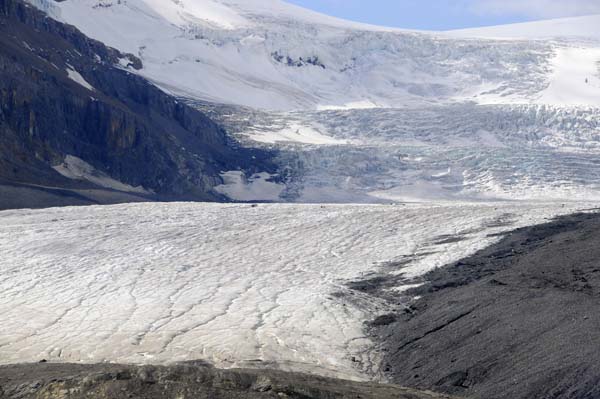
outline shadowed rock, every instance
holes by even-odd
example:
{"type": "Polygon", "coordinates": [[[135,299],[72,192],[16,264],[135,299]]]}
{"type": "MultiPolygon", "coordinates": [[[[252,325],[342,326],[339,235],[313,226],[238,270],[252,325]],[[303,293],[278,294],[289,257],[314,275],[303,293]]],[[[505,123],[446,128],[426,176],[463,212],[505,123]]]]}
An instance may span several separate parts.
{"type": "Polygon", "coordinates": [[[212,189],[222,183],[220,172],[230,170],[240,170],[250,173],[275,171],[270,152],[241,148],[222,128],[203,113],[188,106],[132,72],[142,67],[141,61],[134,56],[121,53],[85,36],[73,27],[59,23],[21,0],[0,0],[0,208],[33,207],[158,200],[226,200],[212,189]],[[146,193],[132,193],[97,184],[88,180],[66,178],[53,168],[62,164],[67,156],[79,158],[103,175],[132,187],[144,187],[146,193]]]}

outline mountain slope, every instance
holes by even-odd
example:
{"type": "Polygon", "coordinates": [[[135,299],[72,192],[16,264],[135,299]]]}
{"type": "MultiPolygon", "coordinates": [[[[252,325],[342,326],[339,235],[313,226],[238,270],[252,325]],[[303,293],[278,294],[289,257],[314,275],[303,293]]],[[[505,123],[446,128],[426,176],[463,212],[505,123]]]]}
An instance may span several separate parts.
{"type": "Polygon", "coordinates": [[[85,33],[111,46],[138,56],[145,64],[139,73],[155,82],[164,89],[184,97],[270,109],[393,107],[467,101],[498,104],[531,103],[558,105],[600,105],[600,77],[598,72],[600,31],[599,16],[579,17],[504,26],[439,33],[410,32],[355,23],[329,17],[277,0],[236,1],[232,0],[182,1],[130,0],[68,0],[58,3],[53,0],[30,0],[55,18],[75,25],[85,33]],[[572,92],[564,96],[555,94],[566,88],[572,92]],[[568,68],[575,59],[579,68],[568,68]],[[504,36],[513,40],[493,40],[504,36]]]}
{"type": "Polygon", "coordinates": [[[221,183],[220,171],[231,169],[253,171],[253,165],[268,168],[267,153],[240,148],[227,135],[224,130],[204,115],[167,95],[138,76],[118,68],[114,64],[129,65],[133,70],[141,68],[141,62],[135,57],[122,54],[84,36],[75,29],[49,19],[41,12],[17,0],[0,0],[0,130],[0,179],[4,183],[1,207],[50,205],[115,202],[158,199],[223,199],[213,188],[221,183]],[[39,199],[49,195],[47,201],[39,199]]]}

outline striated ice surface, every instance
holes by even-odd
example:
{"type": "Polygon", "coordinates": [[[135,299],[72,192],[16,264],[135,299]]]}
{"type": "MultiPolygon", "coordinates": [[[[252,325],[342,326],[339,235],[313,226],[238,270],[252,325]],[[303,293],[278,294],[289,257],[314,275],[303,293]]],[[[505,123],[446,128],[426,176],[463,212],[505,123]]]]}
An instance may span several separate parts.
{"type": "Polygon", "coordinates": [[[379,367],[377,350],[363,329],[363,322],[391,309],[389,304],[347,288],[347,282],[385,271],[387,265],[402,261],[407,282],[431,269],[460,258],[498,239],[494,234],[579,209],[585,204],[529,203],[426,205],[230,205],[176,203],[23,210],[0,212],[0,315],[0,363],[39,361],[165,363],[202,358],[221,366],[276,366],[286,369],[356,379],[375,378],[379,367]]]}

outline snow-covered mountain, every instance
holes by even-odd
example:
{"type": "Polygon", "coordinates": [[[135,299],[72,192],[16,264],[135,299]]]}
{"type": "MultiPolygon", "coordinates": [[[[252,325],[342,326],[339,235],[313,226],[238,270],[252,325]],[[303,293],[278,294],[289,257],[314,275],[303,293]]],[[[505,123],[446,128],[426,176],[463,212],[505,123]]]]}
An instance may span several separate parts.
{"type": "MultiPolygon", "coordinates": [[[[35,0],[46,6],[55,17],[76,26],[86,34],[120,50],[138,55],[144,63],[143,75],[176,94],[212,101],[279,110],[339,107],[394,107],[426,103],[440,103],[471,100],[481,103],[576,103],[577,99],[560,97],[553,93],[571,85],[562,81],[574,72],[564,61],[573,57],[578,59],[578,80],[591,79],[590,87],[600,83],[592,72],[600,58],[600,51],[589,52],[570,45],[538,41],[474,40],[454,37],[466,35],[400,31],[348,22],[325,16],[276,0],[68,0],[61,3],[48,3],[54,0],[35,0]]],[[[576,20],[546,25],[539,31],[549,33],[556,24],[576,29],[562,29],[570,37],[581,37],[600,17],[592,17],[583,24],[576,20]]],[[[535,24],[509,30],[513,33],[538,31],[535,24]]],[[[581,103],[600,103],[600,96],[583,97],[581,103]]],[[[591,38],[600,38],[597,28],[590,28],[591,38]]],[[[486,31],[475,31],[472,36],[487,36],[486,31]]]]}
{"type": "Polygon", "coordinates": [[[137,72],[164,89],[207,111],[247,146],[269,147],[279,152],[280,173],[246,176],[238,171],[223,171],[224,182],[218,192],[240,200],[335,201],[370,201],[420,199],[452,199],[599,198],[600,166],[595,160],[600,144],[600,15],[452,32],[418,32],[364,25],[325,16],[276,0],[30,0],[54,18],[77,26],[82,32],[124,52],[132,53],[141,59],[144,67],[137,72]]]}
{"type": "MultiPolygon", "coordinates": [[[[358,379],[373,379],[382,366],[375,342],[366,334],[364,321],[390,313],[390,303],[359,286],[392,276],[389,292],[396,307],[406,289],[422,283],[424,273],[467,256],[498,240],[502,233],[564,214],[592,208],[600,196],[600,37],[578,20],[554,21],[545,29],[522,25],[508,29],[520,38],[498,38],[500,28],[467,32],[412,32],[341,21],[273,0],[28,0],[46,13],[121,51],[110,50],[17,1],[0,0],[0,51],[0,99],[0,122],[11,122],[0,152],[20,161],[0,169],[37,176],[40,170],[70,186],[178,200],[213,200],[318,202],[322,204],[135,204],[0,212],[0,315],[0,363],[37,361],[159,363],[205,359],[219,366],[272,367],[358,379]],[[328,205],[323,202],[425,201],[434,204],[328,205]],[[569,27],[558,37],[546,38],[557,23],[569,27]]],[[[15,195],[16,208],[28,205],[15,195]]]]}

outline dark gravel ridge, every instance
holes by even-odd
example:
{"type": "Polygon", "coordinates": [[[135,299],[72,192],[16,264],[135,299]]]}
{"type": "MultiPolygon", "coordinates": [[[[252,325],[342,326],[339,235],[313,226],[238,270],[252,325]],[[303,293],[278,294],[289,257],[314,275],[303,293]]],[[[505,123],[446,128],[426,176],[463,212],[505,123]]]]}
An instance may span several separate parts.
{"type": "Polygon", "coordinates": [[[322,399],[355,398],[370,399],[451,399],[447,396],[389,385],[383,385],[345,381],[307,375],[268,370],[219,370],[199,362],[168,366],[128,366],[104,364],[89,365],[61,364],[25,364],[0,367],[0,398],[22,399],[29,398],[60,399],[99,398],[113,399],[130,398],[156,399],[160,398],[229,399],[265,399],[269,398],[322,399]]]}
{"type": "Polygon", "coordinates": [[[468,258],[432,272],[424,277],[429,282],[409,293],[421,297],[406,309],[389,315],[370,324],[373,332],[380,340],[384,353],[383,369],[390,380],[401,385],[433,390],[470,398],[501,399],[567,398],[571,399],[600,398],[600,214],[595,212],[565,216],[548,223],[517,230],[507,235],[497,244],[489,247],[468,258]]]}

